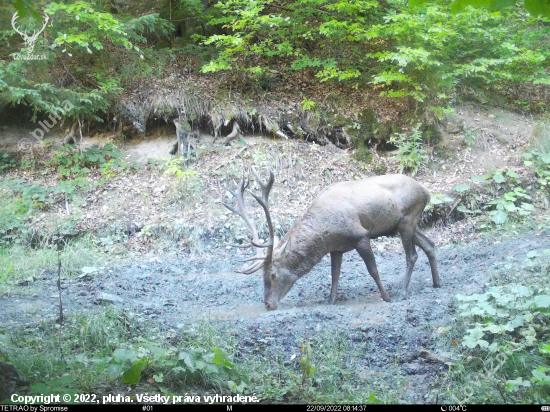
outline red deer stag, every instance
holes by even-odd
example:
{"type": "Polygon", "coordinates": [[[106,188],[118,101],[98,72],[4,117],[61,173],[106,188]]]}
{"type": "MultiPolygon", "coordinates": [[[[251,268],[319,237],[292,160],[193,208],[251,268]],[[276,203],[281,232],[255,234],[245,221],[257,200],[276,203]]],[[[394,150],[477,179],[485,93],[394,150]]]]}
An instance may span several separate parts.
{"type": "Polygon", "coordinates": [[[404,175],[386,175],[332,184],[320,192],[304,215],[293,226],[277,244],[268,204],[268,197],[274,182],[273,171],[267,183],[262,181],[256,171],[252,169],[255,178],[261,187],[262,197],[251,194],[263,208],[268,223],[269,239],[265,244],[260,244],[258,234],[253,221],[246,211],[243,196],[251,179],[242,179],[239,189],[230,192],[236,200],[236,207],[223,203],[229,210],[241,216],[252,233],[252,240],[249,244],[236,246],[257,248],[257,256],[244,260],[255,262],[239,273],[250,274],[262,268],[264,272],[265,305],[268,310],[276,309],[280,300],[287,294],[297,279],[308,273],[329,252],[331,256],[332,285],[329,303],[335,303],[343,253],[356,249],[365,263],[368,271],[376,283],[384,301],[391,301],[380,280],[370,240],[383,236],[392,236],[400,234],[406,255],[406,273],[400,298],[406,298],[410,279],[417,256],[415,245],[419,246],[429,258],[434,288],[440,287],[440,283],[433,242],[418,228],[418,221],[430,198],[429,192],[416,181],[404,175]]]}

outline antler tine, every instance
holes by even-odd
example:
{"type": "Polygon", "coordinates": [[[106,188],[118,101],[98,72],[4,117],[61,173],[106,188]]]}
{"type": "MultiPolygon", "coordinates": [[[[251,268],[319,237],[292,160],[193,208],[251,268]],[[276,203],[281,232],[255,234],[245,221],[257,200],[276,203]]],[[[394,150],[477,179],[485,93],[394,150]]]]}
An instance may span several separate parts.
{"type": "Polygon", "coordinates": [[[265,260],[265,257],[261,256],[260,257],[256,256],[255,257],[251,257],[243,260],[239,260],[242,262],[247,262],[261,260],[265,260]]]}
{"type": "Polygon", "coordinates": [[[232,247],[241,248],[245,249],[243,248],[250,248],[255,246],[250,243],[244,245],[234,244],[228,244],[232,247]]]}
{"type": "Polygon", "coordinates": [[[253,273],[262,268],[265,264],[265,260],[261,261],[259,261],[255,264],[241,271],[238,271],[238,273],[240,273],[248,275],[253,273]]]}
{"type": "Polygon", "coordinates": [[[270,192],[274,183],[274,176],[273,171],[270,170],[270,177],[268,182],[267,183],[263,182],[261,178],[259,176],[255,168],[252,168],[252,172],[256,180],[260,186],[262,190],[262,199],[265,203],[267,205],[270,192]]]}
{"type": "Polygon", "coordinates": [[[262,191],[262,198],[259,197],[251,193],[252,195],[258,202],[262,207],[264,211],[268,225],[269,233],[269,240],[266,245],[267,249],[266,257],[266,261],[271,261],[272,257],[273,250],[274,244],[274,231],[271,217],[270,212],[268,206],[268,200],[270,192],[274,183],[274,173],[270,169],[270,175],[269,179],[267,183],[261,180],[255,168],[252,168],[252,172],[256,180],[260,186],[262,191]]]}
{"type": "Polygon", "coordinates": [[[237,190],[228,190],[236,200],[236,207],[233,207],[223,202],[220,202],[231,211],[238,214],[245,222],[252,234],[253,239],[251,243],[252,245],[255,243],[259,243],[259,237],[253,221],[250,217],[246,211],[244,204],[244,191],[248,188],[249,184],[249,178],[246,179],[243,177],[239,186],[237,190]]]}
{"type": "MultiPolygon", "coordinates": [[[[240,248],[249,248],[254,247],[258,248],[269,247],[269,246],[260,244],[257,230],[252,219],[248,214],[245,207],[244,198],[244,194],[249,186],[250,181],[249,177],[245,178],[243,175],[239,186],[234,190],[228,190],[235,199],[236,203],[235,207],[225,203],[221,202],[226,208],[240,216],[245,222],[252,234],[252,241],[245,245],[231,245],[240,248]]],[[[252,261],[257,261],[250,266],[237,273],[250,274],[255,272],[265,265],[266,261],[266,257],[262,251],[258,249],[256,256],[246,259],[245,262],[252,261]]]]}

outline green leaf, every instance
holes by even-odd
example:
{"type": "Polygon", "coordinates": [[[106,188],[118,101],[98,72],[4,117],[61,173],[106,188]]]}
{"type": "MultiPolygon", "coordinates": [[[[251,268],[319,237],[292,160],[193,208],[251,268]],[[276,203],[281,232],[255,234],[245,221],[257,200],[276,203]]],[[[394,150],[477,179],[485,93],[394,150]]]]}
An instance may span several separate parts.
{"type": "Polygon", "coordinates": [[[518,315],[510,322],[509,323],[510,326],[515,329],[516,328],[522,326],[524,323],[524,317],[520,315],[518,315]]]}
{"type": "Polygon", "coordinates": [[[484,183],[486,182],[486,178],[484,177],[476,176],[472,176],[471,179],[472,180],[479,183],[484,183]]]}
{"type": "Polygon", "coordinates": [[[550,307],[550,296],[548,295],[539,295],[534,297],[534,301],[537,307],[546,308],[550,307]]]}
{"type": "Polygon", "coordinates": [[[532,16],[536,17],[541,16],[550,17],[550,3],[546,0],[524,0],[524,4],[526,9],[532,16]]]}
{"type": "Polygon", "coordinates": [[[513,380],[509,380],[507,381],[506,390],[508,392],[513,392],[519,390],[520,385],[521,386],[526,387],[531,387],[531,383],[527,380],[525,380],[521,377],[516,378],[518,379],[513,380]]]}
{"type": "Polygon", "coordinates": [[[507,180],[506,179],[500,172],[498,172],[493,175],[493,180],[497,183],[503,183],[507,180]]]}
{"type": "Polygon", "coordinates": [[[185,365],[189,368],[191,372],[194,372],[195,370],[195,365],[190,354],[186,352],[180,352],[179,356],[178,357],[179,359],[184,361],[185,365]]]}
{"type": "Polygon", "coordinates": [[[491,332],[489,333],[497,334],[502,332],[505,330],[502,326],[495,324],[489,324],[485,329],[485,330],[491,332]]]}
{"type": "Polygon", "coordinates": [[[531,382],[535,383],[538,385],[549,385],[550,383],[550,377],[546,375],[546,373],[549,369],[549,368],[541,366],[540,366],[536,368],[538,369],[532,370],[532,372],[533,378],[531,378],[531,382]]]}
{"type": "Polygon", "coordinates": [[[461,184],[453,187],[453,190],[460,193],[468,191],[471,188],[470,185],[466,184],[461,184]]]}
{"type": "Polygon", "coordinates": [[[167,350],[158,346],[154,345],[150,343],[144,343],[143,346],[146,349],[151,352],[154,357],[157,358],[161,357],[166,355],[167,351],[167,350]]]}
{"type": "Polygon", "coordinates": [[[497,210],[489,212],[489,213],[493,222],[498,225],[505,223],[507,219],[507,213],[502,210],[497,210]]]}
{"type": "Polygon", "coordinates": [[[113,354],[113,358],[116,362],[121,363],[134,362],[138,360],[138,357],[136,356],[136,352],[135,350],[123,349],[116,349],[113,354]]]}
{"type": "Polygon", "coordinates": [[[125,383],[133,385],[138,384],[141,380],[141,373],[147,365],[147,359],[143,359],[133,363],[132,367],[124,372],[121,380],[125,383]]]}
{"type": "Polygon", "coordinates": [[[527,253],[527,258],[531,259],[535,258],[539,256],[538,252],[536,250],[532,250],[527,253]]]}
{"type": "Polygon", "coordinates": [[[217,366],[212,364],[206,364],[205,368],[204,369],[205,373],[209,374],[218,373],[219,373],[219,370],[217,366]]]}

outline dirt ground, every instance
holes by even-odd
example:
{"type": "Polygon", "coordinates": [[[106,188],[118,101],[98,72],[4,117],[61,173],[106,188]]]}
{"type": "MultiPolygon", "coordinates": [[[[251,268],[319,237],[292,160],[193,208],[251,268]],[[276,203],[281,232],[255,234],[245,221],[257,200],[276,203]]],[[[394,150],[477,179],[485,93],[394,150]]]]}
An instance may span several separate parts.
{"type": "MultiPolygon", "coordinates": [[[[421,251],[411,281],[408,300],[385,303],[356,251],[345,254],[336,305],[327,304],[331,283],[329,256],[297,282],[275,311],[267,312],[263,305],[263,285],[261,275],[237,275],[243,253],[215,243],[206,251],[187,250],[176,257],[159,253],[136,259],[131,263],[118,263],[94,268],[88,275],[63,279],[62,296],[66,313],[86,314],[103,309],[103,305],[114,306],[130,319],[146,317],[167,333],[185,331],[199,320],[206,318],[237,335],[240,351],[249,353],[266,346],[276,348],[286,360],[299,353],[299,340],[328,332],[347,336],[352,343],[366,342],[368,349],[358,375],[399,372],[407,377],[407,386],[402,396],[403,403],[423,403],[436,400],[426,398],[432,379],[454,356],[447,326],[451,323],[457,295],[480,292],[500,270],[515,271],[519,280],[525,271],[524,260],[529,251],[550,249],[550,230],[525,233],[505,239],[488,238],[475,232],[474,222],[464,221],[446,227],[438,226],[426,232],[436,242],[442,287],[433,290],[428,260],[421,251]]],[[[531,118],[465,106],[457,111],[444,130],[443,143],[448,159],[432,152],[432,166],[417,177],[432,193],[450,193],[452,186],[470,181],[471,175],[480,175],[504,166],[526,175],[518,152],[528,144],[535,123],[531,118]],[[475,140],[475,149],[466,147],[464,143],[467,136],[475,140]]],[[[318,147],[290,141],[268,145],[280,168],[272,202],[274,215],[284,220],[296,220],[319,189],[328,183],[371,174],[349,160],[349,154],[334,147],[318,147]],[[288,145],[286,153],[278,155],[281,145],[288,145]]],[[[141,172],[88,196],[82,208],[88,230],[110,213],[106,205],[121,211],[116,220],[137,219],[141,227],[156,213],[166,221],[163,209],[145,216],[140,210],[140,202],[153,197],[147,208],[163,207],[170,183],[165,176],[144,180],[141,172]]],[[[42,271],[35,282],[13,288],[13,296],[0,298],[0,328],[9,329],[55,319],[58,314],[58,293],[54,273],[42,271]]],[[[405,256],[398,238],[372,241],[382,281],[391,297],[397,297],[405,272],[405,256]]],[[[243,146],[236,146],[221,154],[203,155],[194,166],[198,171],[210,170],[200,178],[216,194],[222,195],[230,180],[223,172],[226,167],[242,168],[243,146]]],[[[199,194],[188,207],[169,214],[171,219],[183,219],[196,225],[228,227],[239,219],[218,205],[214,213],[207,213],[206,195],[199,194]]],[[[165,139],[135,143],[123,149],[134,159],[165,158],[173,140],[165,139]]],[[[397,171],[397,164],[388,160],[388,172],[397,171]]],[[[8,130],[14,145],[20,134],[8,130]]],[[[262,143],[252,138],[244,141],[251,145],[262,143]]]]}
{"type": "MultiPolygon", "coordinates": [[[[235,274],[240,256],[231,251],[219,249],[204,255],[168,261],[158,258],[131,264],[107,266],[82,277],[63,280],[62,295],[65,313],[80,314],[103,310],[103,305],[113,306],[130,319],[147,318],[167,333],[186,331],[200,320],[207,319],[220,327],[236,333],[240,351],[245,354],[266,346],[274,348],[286,359],[299,354],[300,339],[310,339],[326,332],[347,336],[352,342],[366,341],[368,350],[356,374],[391,373],[401,372],[408,379],[402,401],[409,403],[423,403],[430,400],[425,398],[432,378],[455,356],[450,348],[453,337],[445,334],[445,327],[451,322],[457,294],[469,294],[481,291],[495,273],[505,269],[517,272],[518,280],[522,275],[526,254],[532,250],[540,251],[550,248],[550,230],[538,233],[533,232],[506,239],[485,239],[468,244],[443,246],[437,251],[442,283],[441,289],[433,289],[427,258],[421,252],[411,279],[409,298],[404,301],[384,302],[358,254],[350,251],[344,258],[337,302],[334,306],[327,303],[331,283],[330,262],[328,256],[309,273],[297,282],[275,311],[267,311],[263,306],[263,284],[261,275],[235,274]]],[[[43,273],[41,278],[27,287],[27,295],[0,299],[0,328],[7,328],[54,320],[58,315],[58,293],[54,273],[43,273]]],[[[382,281],[393,299],[401,288],[405,265],[404,254],[378,247],[376,255],[382,281]]]]}

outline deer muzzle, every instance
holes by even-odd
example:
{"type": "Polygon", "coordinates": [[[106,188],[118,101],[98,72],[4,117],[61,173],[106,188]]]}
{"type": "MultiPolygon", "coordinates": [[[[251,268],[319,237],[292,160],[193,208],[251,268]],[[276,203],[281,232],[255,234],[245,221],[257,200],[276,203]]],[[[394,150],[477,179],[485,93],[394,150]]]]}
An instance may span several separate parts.
{"type": "Polygon", "coordinates": [[[266,300],[265,302],[265,306],[267,310],[272,311],[272,310],[276,310],[278,306],[278,302],[274,302],[270,300],[266,300]]]}

